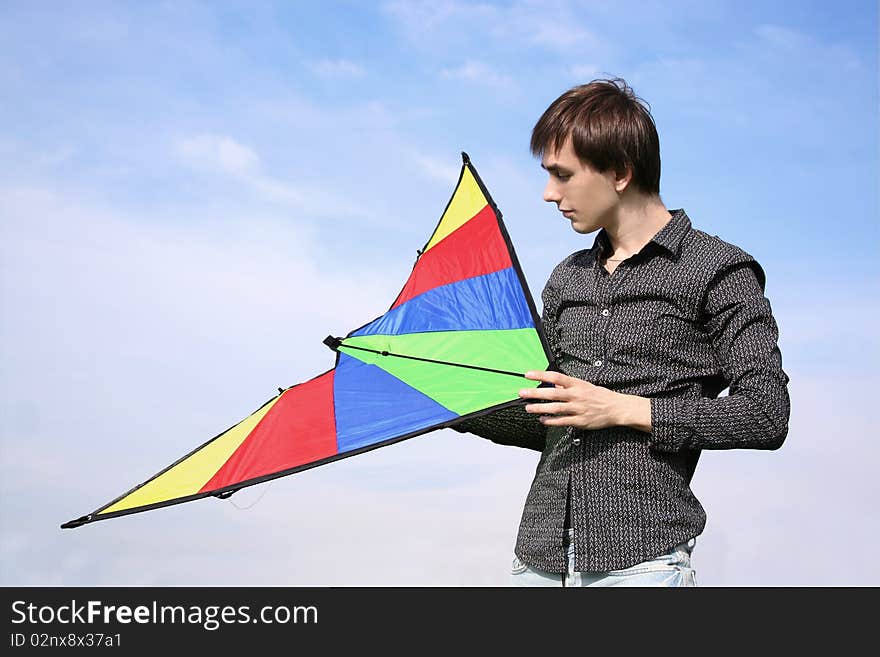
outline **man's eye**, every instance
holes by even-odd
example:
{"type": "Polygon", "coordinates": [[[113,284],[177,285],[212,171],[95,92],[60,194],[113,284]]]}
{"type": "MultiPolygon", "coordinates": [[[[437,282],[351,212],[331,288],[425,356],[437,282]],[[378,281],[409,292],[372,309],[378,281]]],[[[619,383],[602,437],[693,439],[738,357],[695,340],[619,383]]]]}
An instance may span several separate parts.
{"type": "Polygon", "coordinates": [[[565,182],[570,179],[571,175],[567,174],[557,174],[557,176],[556,176],[560,181],[565,182]]]}

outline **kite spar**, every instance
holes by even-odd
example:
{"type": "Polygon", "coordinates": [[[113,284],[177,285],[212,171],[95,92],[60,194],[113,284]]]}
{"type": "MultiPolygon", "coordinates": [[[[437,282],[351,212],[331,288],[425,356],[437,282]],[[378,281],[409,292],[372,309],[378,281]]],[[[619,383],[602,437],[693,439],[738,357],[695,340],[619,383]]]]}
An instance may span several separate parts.
{"type": "Polygon", "coordinates": [[[422,248],[408,280],[387,312],[342,338],[330,336],[323,342],[337,354],[334,368],[310,380],[282,390],[245,419],[205,443],[144,482],[96,510],[60,526],[66,528],[212,496],[225,498],[242,488],[368,451],[525,402],[518,397],[518,390],[540,384],[522,377],[526,371],[553,368],[553,357],[541,329],[540,320],[502,218],[466,153],[462,153],[463,163],[456,188],[427,244],[422,248]]]}

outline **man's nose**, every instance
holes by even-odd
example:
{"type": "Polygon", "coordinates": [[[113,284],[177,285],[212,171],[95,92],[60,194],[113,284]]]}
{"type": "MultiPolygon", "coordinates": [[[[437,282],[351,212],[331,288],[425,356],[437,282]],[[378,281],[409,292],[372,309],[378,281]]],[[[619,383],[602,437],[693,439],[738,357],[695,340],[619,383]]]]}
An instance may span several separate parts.
{"type": "Polygon", "coordinates": [[[547,202],[553,202],[557,203],[562,199],[558,192],[552,180],[549,180],[545,188],[543,196],[543,200],[547,202]]]}

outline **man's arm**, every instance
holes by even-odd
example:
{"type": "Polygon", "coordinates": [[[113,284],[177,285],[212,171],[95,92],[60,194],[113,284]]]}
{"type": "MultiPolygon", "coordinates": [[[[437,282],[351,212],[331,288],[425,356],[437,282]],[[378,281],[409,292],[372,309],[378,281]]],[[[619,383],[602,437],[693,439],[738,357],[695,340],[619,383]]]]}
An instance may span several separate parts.
{"type": "Polygon", "coordinates": [[[709,287],[704,304],[705,324],[729,388],[729,396],[716,399],[651,398],[622,394],[558,372],[528,372],[527,378],[554,384],[554,388],[522,389],[521,397],[545,402],[526,405],[527,412],[537,414],[544,426],[571,426],[584,429],[599,429],[611,426],[629,426],[650,434],[649,442],[656,450],[672,452],[685,449],[779,448],[787,435],[790,403],[787,387],[789,379],[781,368],[781,355],[777,346],[778,332],[768,301],[763,295],[763,273],[759,265],[744,252],[739,252],[718,274],[709,287]]]}
{"type": "Polygon", "coordinates": [[[456,431],[471,433],[499,444],[532,449],[543,452],[546,440],[546,429],[535,416],[527,413],[522,405],[517,405],[492,412],[484,416],[463,421],[453,426],[456,431]]]}
{"type": "MultiPolygon", "coordinates": [[[[719,273],[708,289],[704,306],[706,326],[725,379],[729,382],[729,396],[714,399],[650,398],[650,444],[659,451],[677,451],[683,449],[729,449],[733,448],[778,449],[787,436],[790,411],[790,400],[787,388],[789,378],[782,369],[781,354],[777,345],[778,331],[769,302],[763,295],[763,272],[757,263],[741,251],[719,273]]],[[[645,430],[645,401],[635,402],[629,400],[630,425],[645,430]]]]}

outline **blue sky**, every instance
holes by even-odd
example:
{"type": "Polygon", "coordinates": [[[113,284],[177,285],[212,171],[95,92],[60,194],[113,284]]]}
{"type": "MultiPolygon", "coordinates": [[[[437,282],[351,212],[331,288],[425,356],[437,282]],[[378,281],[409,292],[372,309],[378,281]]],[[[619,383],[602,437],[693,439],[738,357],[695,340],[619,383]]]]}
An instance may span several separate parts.
{"type": "Polygon", "coordinates": [[[322,337],[344,333],[381,313],[394,297],[450,194],[465,149],[501,208],[535,298],[556,261],[593,241],[575,233],[541,197],[545,176],[527,150],[530,130],[546,106],[566,88],[606,74],[622,76],[650,103],[661,138],[661,195],[669,208],[685,207],[696,227],[737,244],[756,257],[768,274],[767,293],[778,319],[784,367],[792,379],[792,429],[778,453],[705,453],[693,482],[710,520],[693,558],[704,583],[826,583],[810,564],[842,535],[859,536],[851,580],[880,582],[871,554],[877,544],[872,463],[879,454],[868,412],[877,382],[878,174],[877,6],[875,2],[437,2],[207,3],[5,3],[0,10],[0,282],[2,579],[3,584],[250,583],[332,584],[346,581],[327,565],[355,558],[336,540],[340,526],[365,537],[359,558],[373,564],[349,583],[501,584],[536,456],[443,432],[241,492],[228,502],[204,501],[62,533],[57,525],[110,499],[252,411],[279,387],[297,383],[333,365],[322,337]],[[776,551],[757,571],[742,566],[769,545],[776,551]],[[401,534],[409,547],[405,559],[387,557],[401,534]],[[231,554],[202,557],[219,540],[226,540],[231,554]],[[244,539],[252,534],[273,537],[257,548],[244,539]],[[180,557],[157,562],[159,547],[180,557]],[[454,538],[465,531],[469,549],[454,538]]]}

